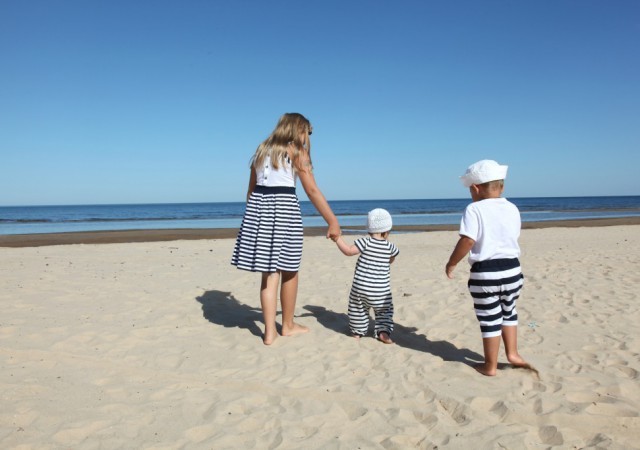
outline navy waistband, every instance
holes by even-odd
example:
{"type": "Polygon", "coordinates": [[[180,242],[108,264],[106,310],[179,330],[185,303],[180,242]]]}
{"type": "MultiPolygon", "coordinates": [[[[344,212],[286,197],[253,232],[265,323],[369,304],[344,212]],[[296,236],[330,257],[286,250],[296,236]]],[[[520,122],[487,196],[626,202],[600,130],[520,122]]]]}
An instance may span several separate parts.
{"type": "Polygon", "coordinates": [[[270,186],[256,185],[252,191],[256,193],[269,194],[278,194],[282,193],[289,194],[296,194],[296,188],[288,186],[270,186]]]}
{"type": "Polygon", "coordinates": [[[511,269],[521,266],[518,258],[511,258],[509,259],[498,259],[488,260],[476,262],[471,266],[471,272],[494,272],[511,269]]]}

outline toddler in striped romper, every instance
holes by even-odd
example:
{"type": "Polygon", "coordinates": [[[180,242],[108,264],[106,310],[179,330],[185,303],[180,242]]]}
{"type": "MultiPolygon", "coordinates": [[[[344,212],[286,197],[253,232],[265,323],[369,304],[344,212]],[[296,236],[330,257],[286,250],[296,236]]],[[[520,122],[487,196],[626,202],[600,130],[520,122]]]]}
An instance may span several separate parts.
{"type": "Polygon", "coordinates": [[[337,247],[347,256],[360,255],[357,261],[349,299],[348,311],[350,332],[358,339],[368,333],[369,323],[369,309],[373,309],[375,318],[375,327],[374,332],[377,339],[386,344],[392,344],[391,334],[393,330],[393,310],[392,295],[390,285],[390,265],[399,253],[398,248],[392,243],[387,240],[392,226],[392,218],[386,210],[378,208],[369,212],[367,226],[369,237],[356,239],[354,245],[349,246],[339,236],[336,240],[337,247]]]}
{"type": "Polygon", "coordinates": [[[520,251],[518,240],[520,234],[521,222],[519,210],[514,204],[502,197],[508,166],[500,165],[492,160],[482,160],[469,167],[461,179],[465,187],[469,189],[473,201],[464,211],[459,231],[460,237],[445,268],[447,277],[452,279],[453,269],[468,253],[471,266],[468,288],[473,299],[476,316],[480,324],[485,361],[474,368],[483,375],[492,376],[496,375],[500,339],[504,341],[506,355],[509,362],[514,366],[537,371],[519,355],[517,347],[517,330],[518,320],[516,305],[524,281],[519,262],[520,251]]]}

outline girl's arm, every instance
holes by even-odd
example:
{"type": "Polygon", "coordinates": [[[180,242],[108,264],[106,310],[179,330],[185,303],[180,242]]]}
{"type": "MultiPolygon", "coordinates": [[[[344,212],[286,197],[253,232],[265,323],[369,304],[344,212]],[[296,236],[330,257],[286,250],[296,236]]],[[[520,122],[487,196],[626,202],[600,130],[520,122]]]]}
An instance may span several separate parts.
{"type": "Polygon", "coordinates": [[[308,153],[302,151],[298,163],[298,176],[309,199],[320,214],[328,224],[328,229],[326,237],[335,241],[341,234],[340,227],[337,219],[330,207],[324,196],[317,185],[311,169],[311,165],[308,153]]]}
{"type": "Polygon", "coordinates": [[[459,240],[451,255],[447,264],[446,263],[445,271],[448,278],[453,278],[453,271],[458,263],[470,252],[475,242],[474,240],[467,236],[461,235],[459,240]]]}
{"type": "Polygon", "coordinates": [[[251,169],[251,170],[248,189],[246,197],[247,202],[256,185],[257,181],[257,175],[255,169],[255,168],[252,164],[251,169]]]}
{"type": "Polygon", "coordinates": [[[352,245],[350,246],[344,242],[340,236],[338,236],[338,237],[335,241],[338,247],[344,255],[349,256],[354,256],[359,254],[360,252],[356,245],[352,245]]]}

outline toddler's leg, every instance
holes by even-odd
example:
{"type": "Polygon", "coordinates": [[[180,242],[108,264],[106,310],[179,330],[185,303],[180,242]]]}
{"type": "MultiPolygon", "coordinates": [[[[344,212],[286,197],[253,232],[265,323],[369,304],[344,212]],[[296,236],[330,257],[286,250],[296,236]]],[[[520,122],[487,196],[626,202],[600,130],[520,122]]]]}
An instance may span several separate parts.
{"type": "Polygon", "coordinates": [[[265,345],[271,345],[278,335],[276,327],[277,297],[277,291],[280,278],[279,272],[272,272],[268,273],[262,273],[260,297],[264,321],[265,325],[265,329],[263,337],[263,341],[265,345]]]}
{"type": "Polygon", "coordinates": [[[365,336],[368,330],[369,324],[369,319],[368,308],[357,294],[351,292],[349,298],[348,310],[349,322],[349,327],[352,334],[357,337],[365,336]]]}
{"type": "Polygon", "coordinates": [[[298,287],[298,272],[286,272],[282,271],[282,282],[280,295],[282,308],[282,336],[290,336],[307,332],[310,330],[306,327],[298,324],[294,322],[295,306],[296,306],[298,287]]]}
{"type": "Polygon", "coordinates": [[[394,308],[391,299],[387,299],[381,307],[374,308],[375,320],[375,334],[378,339],[387,344],[393,343],[390,336],[393,330],[393,318],[394,308]]]}

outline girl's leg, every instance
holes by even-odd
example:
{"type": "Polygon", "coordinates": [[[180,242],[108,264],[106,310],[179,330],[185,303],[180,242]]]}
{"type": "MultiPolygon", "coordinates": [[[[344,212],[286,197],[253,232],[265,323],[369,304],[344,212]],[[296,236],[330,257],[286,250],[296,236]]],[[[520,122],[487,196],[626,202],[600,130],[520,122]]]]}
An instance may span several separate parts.
{"type": "Polygon", "coordinates": [[[262,274],[260,297],[263,314],[265,329],[263,337],[263,341],[265,345],[271,345],[278,335],[276,327],[277,297],[277,291],[280,278],[280,272],[266,272],[262,274]]]}
{"type": "Polygon", "coordinates": [[[286,272],[282,271],[282,282],[280,294],[282,309],[282,336],[289,336],[307,332],[310,330],[306,327],[298,324],[294,322],[295,306],[296,306],[298,287],[298,272],[286,272]]]}

